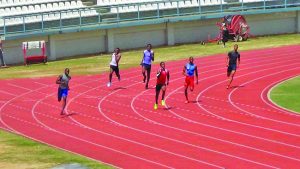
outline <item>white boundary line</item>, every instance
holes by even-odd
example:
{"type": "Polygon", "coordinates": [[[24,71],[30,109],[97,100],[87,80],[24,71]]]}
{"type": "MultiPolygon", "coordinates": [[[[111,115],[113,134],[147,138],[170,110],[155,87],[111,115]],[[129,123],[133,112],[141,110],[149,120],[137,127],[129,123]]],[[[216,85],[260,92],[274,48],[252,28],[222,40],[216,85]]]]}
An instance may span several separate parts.
{"type": "MultiPolygon", "coordinates": [[[[219,115],[213,113],[209,111],[202,106],[198,103],[197,102],[198,107],[202,109],[208,113],[212,115],[214,115],[220,118],[236,123],[243,125],[250,126],[267,130],[277,132],[284,134],[291,135],[298,137],[300,137],[300,135],[295,134],[278,130],[265,127],[260,126],[247,123],[242,122],[235,120],[229,119],[219,115]]],[[[198,94],[197,99],[198,100],[204,92],[205,92],[211,88],[222,83],[227,82],[227,80],[223,80],[225,81],[221,81],[217,83],[208,87],[204,90],[198,94]]],[[[274,69],[273,68],[269,68],[267,69],[260,69],[259,71],[255,71],[250,73],[244,74],[240,76],[236,77],[237,78],[245,76],[249,74],[253,74],[254,73],[259,72],[270,69],[274,69]]],[[[300,64],[300,63],[296,63],[292,64],[289,65],[295,65],[300,64]]],[[[279,67],[285,67],[286,65],[282,66],[279,67]]],[[[293,69],[297,69],[299,68],[295,68],[293,69]]],[[[260,117],[257,115],[256,115],[256,116],[260,117]]]]}
{"type": "MultiPolygon", "coordinates": [[[[34,91],[38,91],[38,89],[34,90],[28,89],[29,88],[24,88],[20,86],[13,84],[9,83],[9,85],[20,88],[22,88],[29,91],[29,92],[26,93],[30,93],[34,91]]],[[[128,72],[124,74],[127,74],[136,73],[136,70],[132,70],[132,72],[128,72]]],[[[2,120],[1,115],[1,110],[0,113],[0,122],[3,122],[5,124],[2,120]]],[[[96,80],[91,80],[91,81],[87,83],[90,83],[92,81],[98,81],[96,80]]],[[[16,133],[20,134],[22,133],[18,133],[18,132],[14,130],[16,133]]],[[[127,79],[123,79],[123,80],[127,80],[127,79]]],[[[114,166],[112,164],[109,165],[114,166]]],[[[42,88],[46,87],[44,86],[45,87],[40,87],[42,88]]],[[[8,124],[7,127],[9,127],[8,124]]],[[[102,78],[105,79],[107,78],[102,78]]],[[[130,77],[132,78],[134,77],[130,77]]],[[[128,80],[129,79],[130,79],[129,77],[128,80]]]]}
{"type": "MultiPolygon", "coordinates": [[[[12,128],[4,122],[1,115],[3,107],[7,105],[9,102],[9,101],[4,104],[6,105],[2,105],[0,109],[0,122],[1,122],[9,129],[5,129],[12,132],[13,133],[17,133],[15,134],[21,135],[28,138],[41,142],[49,146],[58,148],[59,149],[63,150],[67,152],[69,152],[80,155],[79,153],[76,153],[63,148],[61,148],[57,146],[53,145],[55,144],[50,144],[40,140],[34,138],[23,134],[23,133],[17,131],[12,128]]],[[[47,86],[43,86],[43,87],[33,90],[29,89],[27,90],[31,90],[23,94],[16,97],[20,97],[27,94],[37,91],[46,87],[47,87],[47,86]]],[[[104,164],[106,164],[112,166],[116,168],[120,168],[116,166],[115,166],[112,164],[106,163],[102,161],[98,160],[85,156],[84,157],[103,163],[104,164]]],[[[88,82],[86,83],[90,83],[96,81],[98,80],[96,80],[91,80],[88,82]]],[[[50,86],[55,86],[53,85],[48,85],[48,88],[50,86]]],[[[16,99],[15,97],[14,99],[16,99]]],[[[82,154],[81,156],[83,156],[82,154]]]]}
{"type": "MultiPolygon", "coordinates": [[[[100,100],[99,105],[100,106],[98,106],[101,112],[101,105],[100,107],[101,102],[100,100]]],[[[145,92],[147,91],[145,91],[140,94],[140,95],[145,92]]],[[[102,100],[103,101],[105,98],[102,99],[102,100]]],[[[137,113],[136,110],[135,112],[137,113]]],[[[178,79],[180,79],[179,77],[178,79]]],[[[133,109],[134,109],[134,108],[133,107],[133,109]]],[[[144,118],[145,118],[145,117],[144,116],[144,118]]],[[[149,120],[149,119],[148,118],[148,120],[149,120]]],[[[153,122],[153,121],[152,120],[152,122],[153,122]]],[[[119,123],[118,122],[118,124],[119,124],[119,123]]]]}
{"type": "Polygon", "coordinates": [[[96,161],[103,164],[111,166],[116,168],[120,168],[118,167],[108,163],[106,163],[102,161],[86,156],[83,155],[69,150],[67,149],[62,148],[58,146],[53,145],[55,144],[50,144],[44,141],[37,139],[33,137],[31,137],[22,133],[16,133],[5,128],[0,127],[1,129],[14,134],[19,135],[32,140],[43,144],[53,148],[67,152],[73,154],[86,158],[91,160],[96,161]]]}
{"type": "MultiPolygon", "coordinates": [[[[276,105],[274,106],[268,103],[263,99],[264,102],[270,106],[278,110],[282,111],[286,111],[288,113],[293,113],[293,115],[300,116],[299,112],[294,111],[283,107],[273,101],[270,96],[272,90],[283,83],[290,80],[300,77],[300,75],[296,75],[296,76],[286,79],[285,79],[279,83],[277,82],[278,84],[275,85],[273,84],[271,85],[274,85],[273,87],[269,89],[267,94],[268,102],[269,100],[272,104],[276,105]],[[276,106],[278,107],[275,107],[276,106]]],[[[268,88],[270,87],[269,85],[268,88]]]]}
{"type": "MultiPolygon", "coordinates": [[[[241,108],[238,106],[233,102],[232,101],[231,97],[234,92],[237,91],[238,88],[233,89],[230,93],[229,92],[228,99],[230,104],[234,107],[241,111],[252,115],[257,116],[257,115],[250,112],[242,108],[241,108]]],[[[284,72],[288,72],[284,70],[285,71],[281,71],[274,73],[273,73],[263,76],[261,76],[257,78],[255,78],[246,82],[240,85],[242,85],[243,86],[247,84],[251,83],[257,80],[263,79],[263,78],[279,74],[284,72]]],[[[295,126],[300,127],[300,124],[291,123],[283,121],[277,120],[270,118],[260,115],[259,116],[260,118],[271,121],[280,123],[284,124],[291,125],[295,126]]],[[[287,69],[285,70],[289,70],[291,69],[287,69]]],[[[293,69],[295,69],[294,67],[293,69]]]]}

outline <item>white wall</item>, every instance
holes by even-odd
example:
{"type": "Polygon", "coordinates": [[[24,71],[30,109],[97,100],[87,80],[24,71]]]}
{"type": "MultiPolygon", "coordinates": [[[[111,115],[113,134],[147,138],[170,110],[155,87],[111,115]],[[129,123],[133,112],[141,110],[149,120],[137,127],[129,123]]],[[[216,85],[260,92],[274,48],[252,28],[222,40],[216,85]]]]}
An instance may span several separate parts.
{"type": "MultiPolygon", "coordinates": [[[[116,47],[123,49],[129,49],[143,47],[148,43],[150,43],[154,46],[169,45],[184,43],[189,43],[202,41],[208,39],[208,34],[212,38],[216,37],[219,31],[215,23],[221,21],[218,19],[206,19],[208,20],[191,21],[171,23],[166,23],[150,25],[126,27],[127,28],[117,28],[113,29],[61,34],[23,39],[7,41],[4,42],[5,59],[8,64],[15,63],[23,63],[23,58],[21,46],[23,41],[36,40],[45,40],[49,46],[48,51],[50,60],[69,56],[89,54],[103,52],[111,52],[116,47]]],[[[251,30],[251,34],[257,35],[288,33],[300,32],[300,11],[296,12],[276,13],[269,14],[251,15],[245,16],[251,30]]]]}
{"type": "Polygon", "coordinates": [[[150,43],[154,45],[163,45],[167,44],[166,37],[166,28],[165,24],[158,24],[156,25],[148,25],[136,27],[123,28],[117,29],[113,29],[114,35],[114,43],[115,47],[118,47],[124,49],[129,49],[141,47],[145,47],[147,45],[146,44],[150,43]]]}
{"type": "Polygon", "coordinates": [[[297,11],[296,14],[297,15],[296,18],[296,27],[297,25],[296,29],[299,34],[300,32],[300,11],[297,11]]]}
{"type": "Polygon", "coordinates": [[[101,30],[96,31],[82,32],[74,33],[62,34],[54,35],[50,36],[50,57],[48,57],[52,60],[68,56],[80,55],[97,53],[106,51],[106,38],[105,31],[101,30]]]}
{"type": "Polygon", "coordinates": [[[246,17],[247,22],[250,26],[251,34],[256,35],[277,34],[288,33],[292,33],[297,32],[296,25],[297,25],[296,18],[296,12],[290,12],[288,13],[276,13],[260,15],[250,15],[246,17]]]}
{"type": "Polygon", "coordinates": [[[179,44],[182,43],[189,43],[203,41],[208,39],[210,35],[210,38],[214,38],[218,35],[219,31],[218,26],[217,28],[216,23],[219,20],[213,19],[210,20],[204,20],[189,22],[183,22],[175,23],[174,25],[175,43],[179,44]]]}

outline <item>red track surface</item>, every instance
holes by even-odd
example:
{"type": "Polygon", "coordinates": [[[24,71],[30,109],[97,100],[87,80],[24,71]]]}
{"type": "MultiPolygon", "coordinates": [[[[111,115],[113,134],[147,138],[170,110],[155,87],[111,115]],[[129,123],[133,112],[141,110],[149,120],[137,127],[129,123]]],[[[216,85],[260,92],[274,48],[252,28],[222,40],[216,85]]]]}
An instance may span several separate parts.
{"type": "MultiPolygon", "coordinates": [[[[167,67],[171,73],[171,81],[167,91],[167,97],[166,101],[168,108],[161,108],[157,111],[153,111],[154,95],[154,89],[144,90],[144,86],[141,82],[140,69],[133,69],[121,72],[123,78],[121,82],[114,82],[111,88],[106,88],[107,75],[93,76],[73,77],[67,108],[69,116],[63,117],[59,115],[60,105],[56,100],[56,92],[55,77],[51,78],[7,80],[1,81],[0,96],[0,127],[5,129],[65,150],[80,154],[121,168],[300,168],[300,116],[274,106],[267,98],[268,90],[277,83],[300,74],[300,45],[279,48],[241,52],[241,65],[236,75],[232,89],[226,90],[225,61],[225,55],[219,55],[203,58],[197,58],[195,61],[199,68],[200,74],[199,84],[190,96],[194,103],[184,104],[182,68],[186,61],[167,62],[167,67]]],[[[158,65],[154,65],[152,73],[156,71],[158,65]]],[[[155,80],[151,79],[151,86],[154,86],[155,80]]]]}

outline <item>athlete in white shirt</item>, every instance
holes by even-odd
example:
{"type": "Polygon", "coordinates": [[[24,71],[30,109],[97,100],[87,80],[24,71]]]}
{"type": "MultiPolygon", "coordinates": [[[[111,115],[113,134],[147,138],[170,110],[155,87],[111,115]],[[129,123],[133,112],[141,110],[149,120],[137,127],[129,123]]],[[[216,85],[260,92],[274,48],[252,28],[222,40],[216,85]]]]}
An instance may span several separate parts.
{"type": "Polygon", "coordinates": [[[109,82],[108,82],[107,86],[110,87],[112,83],[112,76],[115,71],[116,76],[117,76],[119,81],[120,81],[119,66],[119,62],[121,58],[120,48],[116,48],[114,51],[114,52],[111,57],[110,68],[109,78],[109,82]]]}

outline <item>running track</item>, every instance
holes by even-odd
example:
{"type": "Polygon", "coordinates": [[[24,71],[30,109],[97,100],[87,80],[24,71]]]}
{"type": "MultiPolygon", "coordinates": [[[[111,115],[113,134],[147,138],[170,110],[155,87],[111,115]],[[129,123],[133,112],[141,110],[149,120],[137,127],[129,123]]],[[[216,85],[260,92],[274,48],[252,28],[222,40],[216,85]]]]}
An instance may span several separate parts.
{"type": "MultiPolygon", "coordinates": [[[[144,90],[144,86],[141,82],[140,68],[131,69],[121,72],[123,78],[121,82],[114,81],[111,88],[106,88],[107,75],[73,77],[67,108],[68,116],[60,117],[60,105],[56,100],[56,94],[57,86],[54,84],[56,77],[50,78],[21,79],[1,81],[0,96],[0,128],[16,133],[61,149],[82,155],[111,165],[120,168],[290,168],[300,168],[300,115],[282,109],[274,105],[268,98],[268,92],[276,84],[300,74],[300,46],[285,47],[241,52],[241,65],[237,73],[231,89],[226,90],[225,61],[225,55],[217,55],[209,57],[194,59],[200,71],[199,84],[189,98],[194,101],[189,104],[184,104],[182,69],[187,60],[170,62],[166,64],[171,73],[171,80],[166,95],[167,108],[160,107],[158,111],[153,111],[154,95],[154,89],[144,90]]],[[[152,70],[151,87],[155,84],[155,73],[159,65],[155,65],[152,70]]]]}

